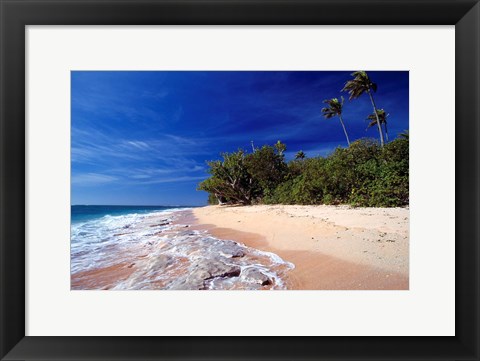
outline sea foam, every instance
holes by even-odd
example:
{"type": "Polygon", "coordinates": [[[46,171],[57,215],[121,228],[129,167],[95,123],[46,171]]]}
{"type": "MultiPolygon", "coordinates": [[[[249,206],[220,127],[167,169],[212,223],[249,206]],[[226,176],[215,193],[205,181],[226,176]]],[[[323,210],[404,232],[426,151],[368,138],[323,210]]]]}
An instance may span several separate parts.
{"type": "Polygon", "coordinates": [[[257,289],[286,289],[284,278],[294,266],[273,253],[261,251],[230,240],[222,240],[214,237],[204,230],[192,230],[189,225],[175,222],[183,208],[178,208],[144,214],[135,213],[113,216],[108,215],[92,220],[71,224],[71,269],[73,289],[114,289],[118,290],[187,289],[231,290],[236,289],[252,290],[257,289]]]}

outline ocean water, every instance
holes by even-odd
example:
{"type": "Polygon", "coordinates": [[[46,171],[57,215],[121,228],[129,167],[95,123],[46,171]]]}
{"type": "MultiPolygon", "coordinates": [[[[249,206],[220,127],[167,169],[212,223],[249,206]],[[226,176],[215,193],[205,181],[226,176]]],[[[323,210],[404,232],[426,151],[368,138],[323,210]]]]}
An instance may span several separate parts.
{"type": "Polygon", "coordinates": [[[71,289],[153,290],[200,290],[231,290],[286,289],[285,278],[294,265],[285,261],[275,254],[254,249],[230,240],[222,240],[214,237],[205,230],[197,229],[184,221],[186,217],[181,218],[191,207],[143,206],[71,206],[71,289]]]}
{"type": "Polygon", "coordinates": [[[71,219],[72,223],[84,222],[101,218],[105,216],[142,215],[157,212],[180,209],[186,208],[188,209],[192,207],[165,206],[131,206],[109,205],[75,205],[71,207],[71,219]]]}

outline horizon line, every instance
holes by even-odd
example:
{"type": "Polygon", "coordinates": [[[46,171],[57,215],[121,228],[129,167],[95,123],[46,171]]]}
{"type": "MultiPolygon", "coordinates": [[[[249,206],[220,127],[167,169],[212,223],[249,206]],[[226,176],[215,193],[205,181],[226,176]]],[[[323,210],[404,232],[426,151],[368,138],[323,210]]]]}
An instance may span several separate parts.
{"type": "Polygon", "coordinates": [[[187,205],[189,204],[181,205],[160,205],[132,204],[71,204],[71,207],[76,206],[130,206],[135,207],[133,206],[142,207],[188,207],[203,206],[201,205],[187,205]]]}

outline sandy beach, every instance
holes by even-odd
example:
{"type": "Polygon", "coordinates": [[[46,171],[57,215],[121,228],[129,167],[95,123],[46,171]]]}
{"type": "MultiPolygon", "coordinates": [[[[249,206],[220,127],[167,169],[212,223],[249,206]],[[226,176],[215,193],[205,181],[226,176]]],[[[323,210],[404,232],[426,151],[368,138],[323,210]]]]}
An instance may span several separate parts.
{"type": "Polygon", "coordinates": [[[409,208],[353,208],[346,206],[334,206],[258,205],[240,207],[230,206],[211,206],[194,209],[191,222],[195,224],[194,228],[207,230],[216,237],[240,242],[263,251],[273,252],[296,266],[290,271],[286,280],[288,289],[309,290],[409,290],[409,208]]]}

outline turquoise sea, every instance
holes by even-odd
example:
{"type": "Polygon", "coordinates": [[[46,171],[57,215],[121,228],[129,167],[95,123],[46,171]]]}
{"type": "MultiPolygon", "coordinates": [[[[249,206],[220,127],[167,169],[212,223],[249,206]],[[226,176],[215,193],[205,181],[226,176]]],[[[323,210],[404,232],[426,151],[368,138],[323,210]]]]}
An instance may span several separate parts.
{"type": "Polygon", "coordinates": [[[171,206],[148,206],[116,205],[73,205],[71,208],[71,219],[72,223],[83,222],[101,218],[105,216],[118,216],[134,214],[146,214],[154,212],[183,208],[191,208],[193,207],[171,206]]]}

